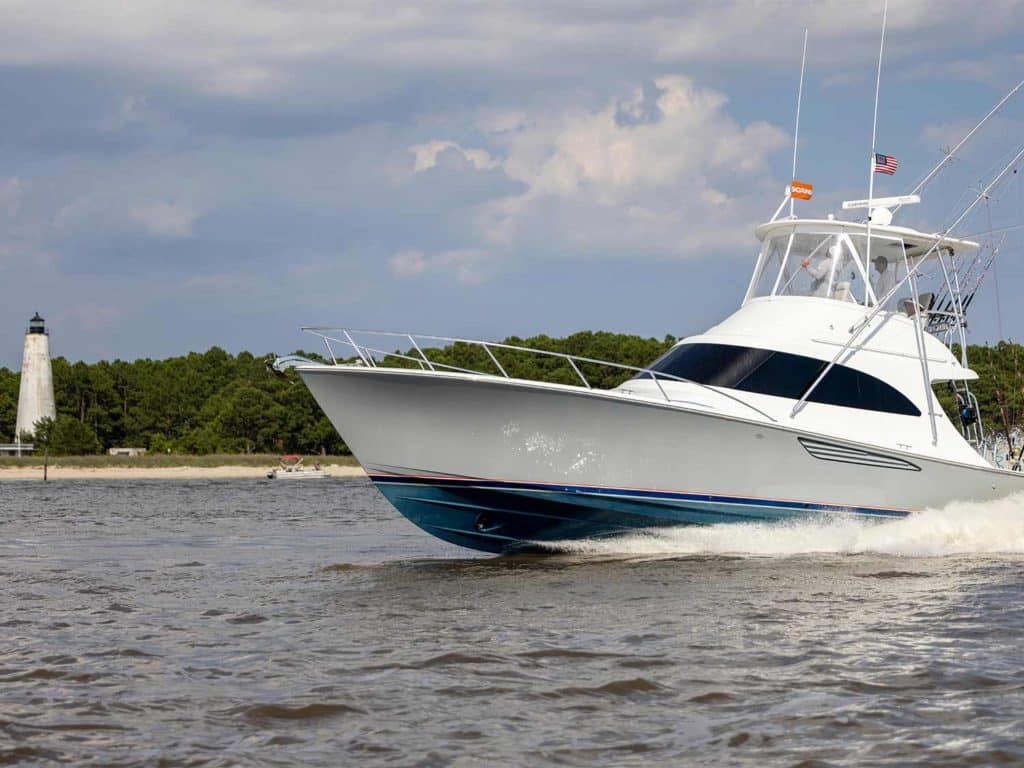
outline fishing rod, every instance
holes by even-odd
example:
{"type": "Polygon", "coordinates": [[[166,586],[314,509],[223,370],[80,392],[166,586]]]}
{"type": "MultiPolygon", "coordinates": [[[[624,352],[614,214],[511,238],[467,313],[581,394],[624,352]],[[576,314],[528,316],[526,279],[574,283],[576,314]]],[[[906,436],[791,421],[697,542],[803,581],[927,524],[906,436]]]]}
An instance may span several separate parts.
{"type": "Polygon", "coordinates": [[[1005,240],[1005,234],[995,244],[982,247],[974,258],[967,265],[950,270],[955,284],[951,289],[948,285],[938,294],[935,304],[936,311],[929,315],[929,330],[939,330],[949,322],[947,318],[953,316],[966,327],[966,311],[1000,251],[1005,240]],[[953,312],[959,308],[959,314],[953,312]]]}
{"type": "Polygon", "coordinates": [[[1004,432],[1007,442],[1007,461],[1014,458],[1013,444],[1011,436],[1009,422],[1001,393],[998,387],[995,391],[997,403],[1001,415],[1004,428],[1004,432]]]}
{"type": "Polygon", "coordinates": [[[977,237],[980,237],[984,235],[990,235],[1006,233],[1024,228],[1024,223],[1020,223],[1018,224],[1010,225],[1003,227],[995,228],[990,230],[964,235],[964,239],[972,240],[977,237]]]}
{"type": "MultiPolygon", "coordinates": [[[[996,228],[991,224],[991,202],[1004,194],[1002,190],[994,194],[989,190],[982,192],[989,216],[989,225],[988,230],[961,236],[965,239],[972,240],[986,236],[984,244],[968,262],[957,267],[951,255],[951,271],[955,284],[955,288],[950,283],[950,274],[946,274],[946,290],[940,293],[936,305],[938,309],[937,313],[929,318],[929,331],[948,329],[954,318],[962,327],[966,327],[965,311],[990,271],[994,270],[997,257],[1011,232],[1024,227],[1024,223],[996,228]],[[959,303],[961,311],[958,313],[953,312],[959,303]]],[[[1013,176],[1017,177],[1019,169],[1013,168],[1013,176]]],[[[945,266],[940,257],[944,272],[945,266]]]]}
{"type": "MultiPolygon", "coordinates": [[[[1014,402],[1012,405],[1011,417],[1014,424],[1018,424],[1018,409],[1016,405],[1017,399],[1017,394],[1020,388],[1020,374],[1017,345],[1013,345],[1014,379],[1014,384],[1011,390],[1013,393],[1014,402]]],[[[1021,458],[1019,455],[1014,457],[1015,460],[1012,468],[1015,470],[1019,468],[1021,458]]]]}
{"type": "MultiPolygon", "coordinates": [[[[938,174],[942,172],[958,153],[990,119],[1000,111],[1024,86],[1024,79],[1013,88],[971,129],[913,189],[910,194],[920,194],[924,189],[938,174]]],[[[893,211],[894,215],[901,208],[903,204],[899,204],[893,211]]]]}

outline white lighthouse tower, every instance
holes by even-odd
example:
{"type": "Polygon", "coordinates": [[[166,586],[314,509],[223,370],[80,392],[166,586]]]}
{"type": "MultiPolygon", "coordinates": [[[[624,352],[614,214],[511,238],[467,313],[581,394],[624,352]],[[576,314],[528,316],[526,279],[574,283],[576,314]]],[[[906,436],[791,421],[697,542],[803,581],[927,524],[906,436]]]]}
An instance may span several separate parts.
{"type": "Polygon", "coordinates": [[[52,372],[49,349],[49,339],[44,320],[37,312],[31,319],[25,336],[15,436],[15,442],[20,444],[23,433],[34,434],[36,423],[42,419],[56,417],[52,372]]]}

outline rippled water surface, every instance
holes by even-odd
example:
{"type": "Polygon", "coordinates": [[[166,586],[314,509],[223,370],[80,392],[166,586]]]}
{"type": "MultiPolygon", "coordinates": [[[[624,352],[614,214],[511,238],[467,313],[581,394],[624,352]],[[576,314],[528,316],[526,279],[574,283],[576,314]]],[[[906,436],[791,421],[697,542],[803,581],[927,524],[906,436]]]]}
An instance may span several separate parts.
{"type": "Polygon", "coordinates": [[[450,547],[412,528],[365,481],[340,479],[304,485],[252,481],[0,483],[0,764],[59,762],[80,765],[632,765],[673,764],[742,765],[992,765],[1024,762],[1024,505],[1021,501],[927,512],[914,520],[868,527],[838,520],[776,529],[755,526],[698,530],[565,547],[559,555],[494,558],[450,547]]]}

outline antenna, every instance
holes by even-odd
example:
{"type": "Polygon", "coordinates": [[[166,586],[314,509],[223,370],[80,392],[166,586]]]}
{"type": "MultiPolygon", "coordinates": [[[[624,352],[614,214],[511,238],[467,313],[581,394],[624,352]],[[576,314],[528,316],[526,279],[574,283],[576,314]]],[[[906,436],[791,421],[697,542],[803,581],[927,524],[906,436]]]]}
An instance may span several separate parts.
{"type": "Polygon", "coordinates": [[[876,82],[870,158],[869,167],[868,213],[866,234],[867,238],[866,257],[866,266],[871,264],[871,219],[875,165],[877,119],[881,72],[884,47],[884,43],[887,15],[888,0],[884,1],[882,27],[876,82]]]}
{"type": "MultiPolygon", "coordinates": [[[[802,95],[806,57],[808,36],[808,28],[805,29],[800,77],[799,81],[794,136],[792,170],[791,181],[796,179],[797,153],[800,118],[802,95]]],[[[795,200],[791,192],[790,197],[790,217],[795,218],[795,200]]]]}

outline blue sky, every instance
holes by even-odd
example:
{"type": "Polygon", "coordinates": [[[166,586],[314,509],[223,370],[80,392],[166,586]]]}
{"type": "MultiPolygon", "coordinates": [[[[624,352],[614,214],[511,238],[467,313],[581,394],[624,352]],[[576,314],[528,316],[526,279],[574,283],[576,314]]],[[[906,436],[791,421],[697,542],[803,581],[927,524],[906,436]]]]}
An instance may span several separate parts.
{"type": "MultiPolygon", "coordinates": [[[[523,0],[517,3],[224,0],[220,3],[92,0],[74,4],[35,0],[0,5],[0,286],[0,365],[18,367],[23,327],[37,309],[51,324],[53,352],[74,359],[161,357],[210,347],[280,353],[315,345],[298,330],[303,324],[333,324],[489,337],[599,329],[654,335],[696,333],[731,312],[745,288],[756,250],[753,228],[773,213],[789,174],[802,29],[811,29],[797,177],[816,184],[815,199],[800,208],[808,216],[837,211],[840,200],[865,196],[881,2],[523,0]]],[[[903,193],[1024,74],[1024,7],[1013,1],[891,0],[879,124],[879,150],[900,157],[896,178],[878,177],[877,194],[903,193]]],[[[1011,106],[898,223],[940,229],[970,185],[1024,138],[1023,98],[1011,106]]],[[[973,307],[973,341],[1022,337],[1024,321],[1014,309],[1024,284],[1020,234],[1004,242],[998,273],[1001,316],[996,316],[993,279],[973,307]]],[[[991,203],[994,223],[1024,222],[1018,184],[991,203]]],[[[981,232],[989,225],[984,210],[960,231],[981,232]]]]}

